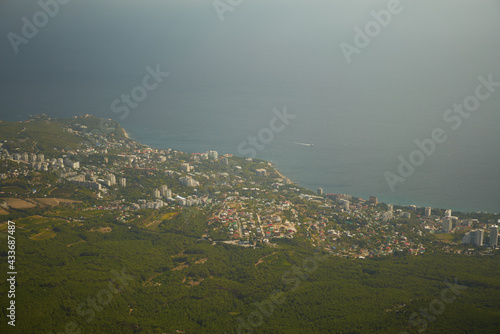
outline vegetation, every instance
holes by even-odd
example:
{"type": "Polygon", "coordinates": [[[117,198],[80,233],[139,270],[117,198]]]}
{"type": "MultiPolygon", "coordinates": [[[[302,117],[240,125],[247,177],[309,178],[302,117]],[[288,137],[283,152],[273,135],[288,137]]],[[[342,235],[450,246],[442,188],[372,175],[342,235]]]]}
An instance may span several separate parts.
{"type": "MultiPolygon", "coordinates": [[[[398,333],[407,330],[411,333],[423,328],[423,322],[408,322],[413,312],[425,308],[447,288],[446,282],[457,278],[459,284],[467,287],[453,302],[446,304],[443,312],[427,324],[429,333],[458,332],[466,326],[468,333],[495,333],[500,323],[500,257],[466,257],[436,252],[431,255],[382,258],[375,260],[353,260],[316,254],[309,244],[294,240],[279,242],[276,248],[260,248],[252,249],[197,240],[196,236],[202,233],[205,219],[204,213],[196,209],[174,214],[162,214],[159,232],[139,227],[140,220],[131,225],[117,222],[113,213],[74,206],[49,210],[39,215],[17,219],[18,286],[16,296],[18,324],[24,333],[47,332],[63,332],[68,322],[74,322],[82,332],[131,333],[174,333],[178,330],[187,333],[234,333],[247,326],[257,333],[398,333]],[[110,302],[106,305],[103,295],[118,272],[127,274],[122,292],[109,294],[110,302]],[[281,303],[268,304],[276,290],[282,292],[281,303]],[[98,300],[94,310],[95,318],[90,316],[89,298],[98,300]]],[[[7,263],[7,251],[1,250],[0,259],[2,264],[7,263]]],[[[3,292],[8,288],[4,280],[1,286],[3,292]]],[[[6,319],[6,309],[2,308],[2,318],[6,319]]],[[[2,333],[7,330],[3,320],[2,333]]],[[[140,215],[146,219],[147,211],[140,215]]]]}
{"type": "MultiPolygon", "coordinates": [[[[109,184],[101,192],[75,185],[61,174],[79,174],[69,169],[57,172],[32,169],[29,164],[3,159],[0,163],[0,174],[9,173],[8,177],[0,181],[0,270],[8,273],[8,219],[16,223],[16,328],[8,325],[6,303],[0,306],[0,333],[302,333],[472,333],[497,333],[500,326],[500,254],[490,249],[458,244],[464,233],[475,226],[465,228],[456,233],[427,233],[425,225],[439,226],[438,217],[420,219],[423,208],[417,208],[411,218],[382,219],[387,205],[365,206],[359,199],[351,199],[352,208],[346,211],[335,208],[334,201],[307,200],[314,192],[289,184],[283,184],[265,161],[232,157],[223,164],[213,159],[195,160],[190,155],[173,150],[163,155],[164,161],[159,163],[159,157],[128,140],[119,125],[88,116],[67,120],[52,120],[38,115],[33,122],[16,123],[0,122],[0,138],[9,152],[36,152],[59,158],[62,152],[81,162],[86,174],[102,179],[108,171],[127,180],[127,188],[109,184]],[[174,199],[157,210],[137,205],[153,199],[153,191],[163,185],[179,196],[195,196],[202,200],[195,206],[180,206],[174,199]],[[282,238],[271,237],[276,217],[287,222],[282,238]],[[189,175],[201,182],[197,188],[179,185],[179,177],[189,175]],[[242,227],[256,223],[269,235],[269,240],[253,232],[254,228],[242,227]],[[182,172],[179,165],[186,160],[197,167],[193,173],[182,172]],[[271,171],[268,176],[257,176],[255,170],[265,166],[271,171]],[[228,240],[229,230],[234,234],[251,231],[245,239],[240,235],[228,240]],[[128,145],[127,154],[114,154],[128,145]],[[105,143],[112,153],[107,152],[99,143],[105,143]],[[129,157],[143,155],[132,162],[129,157]],[[81,153],[88,149],[93,153],[88,155],[81,153]],[[174,169],[175,177],[166,172],[174,169]]],[[[478,219],[477,225],[495,222],[500,216],[485,213],[453,213],[461,219],[478,219]]],[[[6,296],[9,286],[6,279],[0,279],[0,296],[6,296]]]]}

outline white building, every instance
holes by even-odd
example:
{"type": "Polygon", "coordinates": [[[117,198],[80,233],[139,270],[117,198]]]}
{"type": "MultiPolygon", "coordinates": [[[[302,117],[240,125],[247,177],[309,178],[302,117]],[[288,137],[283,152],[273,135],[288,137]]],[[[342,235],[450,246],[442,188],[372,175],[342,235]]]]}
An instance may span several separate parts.
{"type": "Polygon", "coordinates": [[[110,182],[110,185],[115,185],[116,183],[116,179],[115,175],[111,174],[109,174],[108,173],[107,178],[110,182]]]}
{"type": "Polygon", "coordinates": [[[190,163],[182,163],[181,166],[181,170],[185,172],[189,172],[193,169],[192,168],[189,164],[190,163]]]}
{"type": "Polygon", "coordinates": [[[257,176],[266,176],[267,172],[266,169],[256,169],[256,172],[257,176]]]}
{"type": "Polygon", "coordinates": [[[182,206],[185,206],[187,201],[186,198],[184,198],[180,196],[176,196],[177,203],[182,206]]]}
{"type": "Polygon", "coordinates": [[[161,198],[161,194],[159,190],[157,189],[156,188],[153,192],[153,194],[154,198],[158,198],[157,199],[161,198]]]}
{"type": "Polygon", "coordinates": [[[80,162],[77,161],[75,162],[68,159],[64,160],[63,161],[64,165],[70,168],[75,169],[79,169],[80,167],[80,162]]]}
{"type": "Polygon", "coordinates": [[[218,152],[216,151],[208,151],[207,154],[210,159],[214,159],[214,160],[218,159],[218,152]]]}
{"type": "Polygon", "coordinates": [[[451,210],[449,209],[445,211],[445,217],[451,217],[451,210]]]}
{"type": "Polygon", "coordinates": [[[384,212],[382,215],[382,222],[386,223],[387,222],[391,219],[392,219],[393,214],[392,211],[387,211],[389,212],[384,212]]]}
{"type": "Polygon", "coordinates": [[[199,182],[190,177],[183,177],[179,179],[181,185],[190,187],[194,187],[199,186],[199,182]]]}
{"type": "Polygon", "coordinates": [[[126,187],[126,178],[120,178],[119,181],[119,185],[122,187],[126,187]]]}
{"type": "Polygon", "coordinates": [[[442,231],[446,233],[450,232],[452,229],[452,220],[450,219],[444,219],[442,222],[442,231]]]}
{"type": "Polygon", "coordinates": [[[484,231],[485,230],[479,229],[475,232],[474,244],[480,246],[482,246],[483,245],[484,231]]]}
{"type": "Polygon", "coordinates": [[[160,189],[161,196],[166,197],[167,197],[166,194],[168,190],[168,186],[164,185],[162,185],[160,189]]]}
{"type": "Polygon", "coordinates": [[[425,216],[427,217],[431,216],[431,211],[432,211],[431,207],[426,207],[425,210],[425,216]]]}
{"type": "Polygon", "coordinates": [[[483,245],[484,231],[485,230],[479,229],[468,232],[464,235],[462,242],[464,244],[473,244],[478,246],[482,246],[483,245]]]}
{"type": "Polygon", "coordinates": [[[494,225],[490,227],[490,245],[493,247],[497,247],[498,245],[498,226],[494,225]]]}

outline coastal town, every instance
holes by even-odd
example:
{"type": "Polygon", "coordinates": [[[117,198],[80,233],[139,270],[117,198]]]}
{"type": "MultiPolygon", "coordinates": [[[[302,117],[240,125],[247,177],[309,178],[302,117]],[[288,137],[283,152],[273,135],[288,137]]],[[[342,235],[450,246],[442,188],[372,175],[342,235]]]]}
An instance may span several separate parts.
{"type": "Polygon", "coordinates": [[[294,243],[302,240],[335,256],[358,259],[386,256],[415,256],[437,251],[467,255],[491,255],[498,250],[498,229],[499,215],[475,213],[455,213],[449,210],[411,206],[403,207],[379,202],[375,196],[365,199],[343,194],[324,193],[322,188],[313,191],[300,187],[278,171],[274,165],[263,160],[237,157],[230,154],[220,154],[214,150],[202,153],[187,153],[172,149],[156,149],[137,143],[117,124],[87,115],[57,122],[44,115],[39,115],[26,122],[15,123],[15,132],[3,134],[0,143],[0,218],[14,214],[20,217],[36,214],[42,217],[49,200],[85,213],[105,211],[130,228],[139,227],[154,230],[160,227],[189,222],[189,213],[194,210],[203,214],[204,230],[196,237],[217,244],[232,244],[247,248],[264,247],[278,247],[280,242],[294,243]],[[53,126],[61,131],[46,135],[46,146],[33,134],[38,126],[53,126]],[[50,144],[58,139],[57,145],[50,144]]]}

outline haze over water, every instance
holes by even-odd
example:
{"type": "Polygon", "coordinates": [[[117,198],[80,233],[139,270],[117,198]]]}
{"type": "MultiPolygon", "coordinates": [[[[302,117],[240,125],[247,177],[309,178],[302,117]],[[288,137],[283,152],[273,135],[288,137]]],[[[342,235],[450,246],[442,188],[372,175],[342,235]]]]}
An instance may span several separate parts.
{"type": "Polygon", "coordinates": [[[475,211],[500,212],[500,88],[454,131],[443,119],[444,112],[474,93],[480,76],[500,82],[500,2],[492,0],[401,1],[402,11],[348,63],[339,46],[342,41],[354,45],[355,26],[362,28],[373,19],[369,11],[386,9],[389,1],[263,0],[244,0],[220,20],[210,0],[135,1],[111,0],[72,1],[60,7],[58,13],[16,54],[6,36],[10,31],[20,35],[23,15],[29,19],[41,8],[35,1],[8,1],[0,2],[0,119],[25,120],[29,114],[46,113],[57,118],[89,113],[119,121],[135,139],[150,146],[196,152],[211,150],[239,155],[238,145],[268,127],[275,108],[297,116],[256,156],[277,163],[280,170],[300,184],[311,189],[322,187],[326,192],[345,193],[366,198],[371,194],[388,203],[409,204],[475,211]],[[404,183],[397,183],[393,193],[383,176],[386,171],[397,173],[400,155],[406,158],[417,148],[414,141],[429,138],[434,128],[442,128],[448,137],[404,183]],[[157,66],[171,74],[123,120],[110,108],[113,101],[142,83],[148,67],[157,66]],[[295,143],[313,143],[311,147],[295,143]]]}

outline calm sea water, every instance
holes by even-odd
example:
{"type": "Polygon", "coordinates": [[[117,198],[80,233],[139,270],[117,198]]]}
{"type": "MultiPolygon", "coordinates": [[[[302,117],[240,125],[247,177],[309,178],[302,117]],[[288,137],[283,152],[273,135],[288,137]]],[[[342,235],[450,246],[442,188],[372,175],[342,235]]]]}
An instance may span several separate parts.
{"type": "Polygon", "coordinates": [[[321,186],[326,192],[345,193],[367,198],[371,194],[386,202],[472,211],[500,212],[500,89],[480,104],[479,108],[454,131],[443,119],[444,112],[475,92],[479,77],[491,75],[500,82],[500,3],[487,0],[470,1],[462,0],[402,2],[400,14],[392,16],[388,25],[347,62],[339,46],[341,42],[354,44],[355,26],[362,28],[375,18],[370,12],[386,9],[388,1],[262,0],[243,1],[221,20],[210,1],[119,0],[72,2],[59,8],[59,12],[15,53],[7,36],[11,32],[22,34],[23,17],[30,19],[41,9],[35,1],[10,1],[0,2],[0,118],[24,120],[29,114],[46,113],[59,118],[88,113],[120,121],[134,138],[150,146],[196,152],[214,149],[222,153],[241,154],[237,147],[250,136],[256,136],[270,126],[274,109],[286,109],[295,116],[256,156],[275,162],[281,170],[299,184],[314,190],[321,186]],[[397,173],[399,155],[406,158],[417,148],[414,141],[429,138],[434,128],[442,128],[448,137],[410,176],[391,191],[384,177],[386,171],[397,173]],[[124,119],[110,107],[114,100],[143,84],[146,68],[158,66],[169,75],[124,119]],[[315,144],[311,148],[297,143],[315,144]]]}

